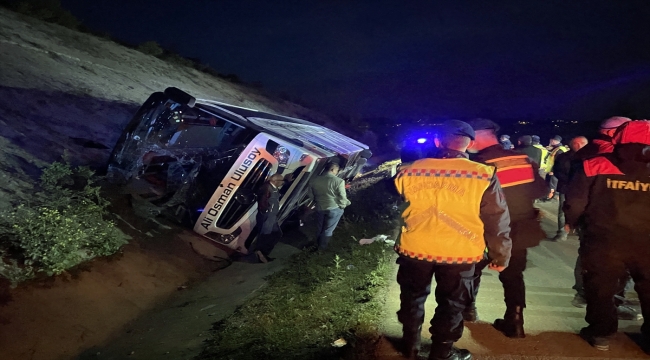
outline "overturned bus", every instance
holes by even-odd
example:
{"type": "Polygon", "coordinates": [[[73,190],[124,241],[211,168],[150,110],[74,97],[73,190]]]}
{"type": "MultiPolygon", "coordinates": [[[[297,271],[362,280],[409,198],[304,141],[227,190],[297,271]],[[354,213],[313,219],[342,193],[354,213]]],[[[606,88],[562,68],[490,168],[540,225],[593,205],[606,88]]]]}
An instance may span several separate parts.
{"type": "Polygon", "coordinates": [[[163,92],[156,92],[150,96],[124,130],[111,155],[108,166],[108,178],[124,186],[136,211],[151,216],[161,215],[192,228],[197,233],[219,244],[243,253],[247,253],[247,240],[254,232],[257,207],[256,191],[271,174],[281,173],[287,180],[281,190],[280,211],[278,218],[281,225],[299,207],[309,202],[307,184],[312,176],[319,175],[329,161],[336,161],[341,165],[340,177],[349,180],[355,176],[371,155],[367,146],[328,128],[300,119],[267,113],[210,100],[197,99],[176,88],[168,88],[163,92]]]}

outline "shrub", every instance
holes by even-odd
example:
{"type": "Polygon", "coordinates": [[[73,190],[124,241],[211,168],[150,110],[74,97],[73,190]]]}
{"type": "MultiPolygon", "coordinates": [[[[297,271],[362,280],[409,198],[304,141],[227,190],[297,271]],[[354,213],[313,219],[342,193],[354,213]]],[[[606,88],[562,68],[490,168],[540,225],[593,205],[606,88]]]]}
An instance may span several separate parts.
{"type": "Polygon", "coordinates": [[[190,60],[185,58],[178,54],[169,52],[163,55],[162,55],[161,59],[171,64],[172,64],[180,66],[193,67],[194,63],[190,60]]]}
{"type": "MultiPolygon", "coordinates": [[[[58,274],[84,261],[97,256],[106,256],[114,253],[127,242],[124,234],[117,228],[113,222],[105,219],[109,202],[102,197],[94,172],[86,167],[73,168],[67,163],[56,162],[45,169],[40,180],[41,191],[35,194],[35,199],[32,203],[20,205],[14,210],[3,216],[0,236],[5,239],[5,245],[21,255],[24,269],[32,268],[37,272],[43,272],[49,275],[58,274]]],[[[19,266],[14,262],[14,268],[19,266]]]]}
{"type": "Polygon", "coordinates": [[[20,13],[45,21],[58,24],[71,29],[78,29],[80,25],[80,21],[76,18],[68,11],[61,7],[61,4],[59,0],[25,0],[10,5],[9,7],[20,13]]]}
{"type": "Polygon", "coordinates": [[[225,75],[221,75],[222,78],[232,83],[239,84],[243,83],[242,82],[242,80],[235,74],[227,74],[225,75]]]}
{"type": "Polygon", "coordinates": [[[0,276],[4,277],[11,281],[11,286],[14,287],[19,283],[26,280],[31,279],[34,275],[34,268],[30,266],[26,266],[19,264],[16,259],[12,259],[7,257],[4,251],[0,250],[0,276]]]}
{"type": "Polygon", "coordinates": [[[157,42],[153,41],[147,41],[137,46],[137,50],[145,54],[151,55],[157,57],[163,55],[164,51],[164,50],[157,42]]]}

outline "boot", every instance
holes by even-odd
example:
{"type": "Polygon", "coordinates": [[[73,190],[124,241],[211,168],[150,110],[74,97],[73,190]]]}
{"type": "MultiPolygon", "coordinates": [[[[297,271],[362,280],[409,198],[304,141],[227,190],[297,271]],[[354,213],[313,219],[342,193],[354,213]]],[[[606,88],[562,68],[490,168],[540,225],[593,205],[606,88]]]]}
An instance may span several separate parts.
{"type": "Polygon", "coordinates": [[[593,336],[587,327],[580,329],[579,335],[592,346],[598,350],[603,351],[609,351],[609,343],[610,337],[603,337],[593,336]]]}
{"type": "Polygon", "coordinates": [[[464,349],[459,349],[453,346],[453,342],[445,342],[441,343],[433,343],[428,359],[431,360],[470,360],[473,358],[471,354],[468,350],[464,349]]]}
{"type": "Polygon", "coordinates": [[[329,236],[321,235],[318,239],[318,249],[321,250],[325,250],[327,247],[329,242],[332,237],[333,236],[329,236]]]}
{"type": "Polygon", "coordinates": [[[525,334],[523,326],[524,322],[523,315],[523,306],[517,306],[513,308],[507,308],[506,312],[503,319],[496,319],[493,325],[496,329],[503,333],[506,336],[510,338],[525,338],[525,334]]]}
{"type": "Polygon", "coordinates": [[[462,312],[463,320],[467,322],[475,322],[479,320],[478,313],[475,304],[471,304],[470,306],[466,307],[464,311],[462,312]]]}
{"type": "Polygon", "coordinates": [[[318,251],[318,245],[317,241],[315,241],[311,242],[302,249],[310,253],[313,253],[318,251]]]}
{"type": "Polygon", "coordinates": [[[421,341],[421,331],[422,327],[420,326],[415,333],[411,330],[403,329],[403,334],[401,346],[401,351],[405,358],[409,359],[416,360],[420,349],[421,341]]]}
{"type": "Polygon", "coordinates": [[[552,241],[561,242],[566,241],[568,236],[567,233],[562,232],[558,232],[555,237],[552,238],[552,241]]]}

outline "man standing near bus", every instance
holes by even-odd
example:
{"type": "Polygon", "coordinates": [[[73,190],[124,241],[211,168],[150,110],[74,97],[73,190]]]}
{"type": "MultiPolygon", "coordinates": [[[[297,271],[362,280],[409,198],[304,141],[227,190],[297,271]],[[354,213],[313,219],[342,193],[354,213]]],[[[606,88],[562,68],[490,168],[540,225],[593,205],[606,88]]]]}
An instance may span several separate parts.
{"type": "Polygon", "coordinates": [[[277,216],[279,212],[280,202],[279,204],[280,196],[279,189],[284,182],[284,177],[279,174],[274,174],[262,185],[258,191],[258,212],[256,217],[256,221],[259,232],[257,242],[255,254],[257,255],[259,262],[266,263],[273,260],[269,255],[279,240],[281,233],[278,223],[277,216]]]}
{"type": "Polygon", "coordinates": [[[317,212],[318,227],[317,244],[317,249],[322,251],[326,249],[336,227],[344,212],[345,207],[352,203],[347,199],[345,185],[345,181],[337,176],[340,170],[339,163],[332,162],[326,165],[325,173],[312,179],[309,184],[309,197],[315,201],[317,212]]]}

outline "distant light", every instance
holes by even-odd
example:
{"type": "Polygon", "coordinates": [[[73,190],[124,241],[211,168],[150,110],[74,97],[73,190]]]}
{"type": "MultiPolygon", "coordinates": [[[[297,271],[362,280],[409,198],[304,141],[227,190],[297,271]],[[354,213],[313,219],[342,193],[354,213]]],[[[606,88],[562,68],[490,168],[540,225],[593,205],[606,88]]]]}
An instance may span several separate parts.
{"type": "Polygon", "coordinates": [[[197,212],[203,212],[204,210],[204,208],[201,208],[197,209],[197,212]]]}
{"type": "Polygon", "coordinates": [[[422,144],[426,142],[428,140],[425,138],[419,138],[418,140],[417,138],[417,143],[422,144]]]}

